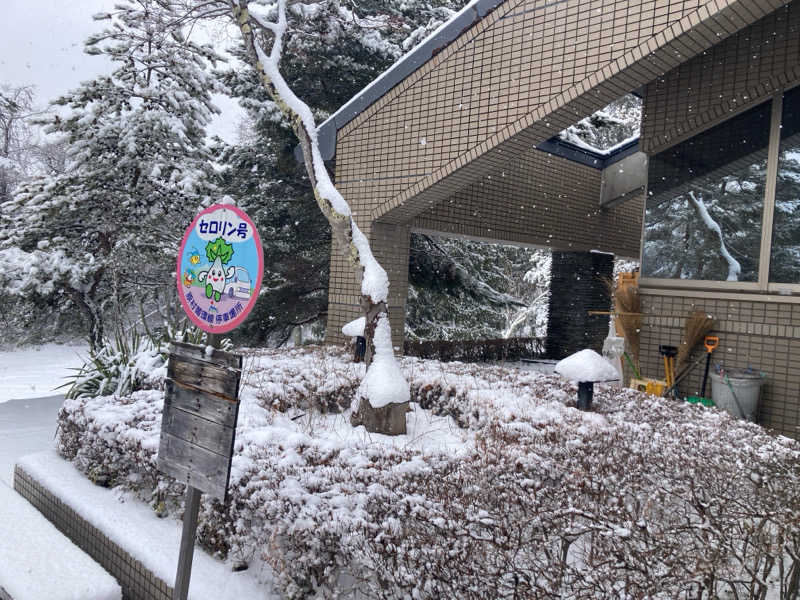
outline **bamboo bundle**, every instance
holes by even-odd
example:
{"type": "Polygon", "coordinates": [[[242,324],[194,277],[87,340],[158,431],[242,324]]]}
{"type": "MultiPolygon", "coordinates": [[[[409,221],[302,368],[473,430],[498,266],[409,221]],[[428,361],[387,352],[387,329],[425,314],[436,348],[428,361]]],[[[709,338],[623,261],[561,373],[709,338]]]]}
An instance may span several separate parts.
{"type": "Polygon", "coordinates": [[[638,286],[633,285],[615,286],[614,281],[606,278],[605,283],[613,299],[613,309],[617,333],[625,338],[636,370],[639,370],[640,341],[640,331],[642,323],[641,304],[638,286]]]}

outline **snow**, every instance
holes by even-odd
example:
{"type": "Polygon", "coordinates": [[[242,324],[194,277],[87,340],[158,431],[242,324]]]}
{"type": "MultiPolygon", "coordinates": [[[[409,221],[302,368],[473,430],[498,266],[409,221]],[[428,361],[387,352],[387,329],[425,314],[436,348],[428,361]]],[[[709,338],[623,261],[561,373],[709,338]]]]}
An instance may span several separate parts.
{"type": "Polygon", "coordinates": [[[123,594],[117,581],[61,533],[30,504],[5,483],[0,482],[0,569],[0,586],[15,600],[119,600],[123,594]]]}
{"type": "MultiPolygon", "coordinates": [[[[63,502],[138,560],[158,577],[172,586],[176,572],[178,554],[182,524],[176,520],[156,518],[152,508],[127,494],[94,485],[70,463],[62,459],[52,450],[24,457],[19,463],[22,468],[63,502]]],[[[242,598],[273,598],[277,600],[278,596],[265,595],[264,583],[271,583],[271,573],[254,568],[241,572],[233,572],[230,564],[216,560],[197,547],[194,555],[189,598],[195,600],[213,599],[218,600],[238,600],[242,598]]]]}
{"type": "Polygon", "coordinates": [[[387,274],[374,257],[372,253],[367,239],[356,225],[354,221],[351,222],[353,243],[358,250],[360,262],[364,268],[364,272],[361,287],[362,294],[371,298],[374,303],[386,302],[388,298],[388,293],[389,283],[387,274]]]}
{"type": "Polygon", "coordinates": [[[342,333],[347,336],[350,337],[364,336],[364,333],[366,321],[366,317],[362,316],[346,324],[342,328],[342,333]]]}
{"type": "Polygon", "coordinates": [[[567,129],[559,133],[559,138],[571,144],[595,154],[602,156],[609,156],[619,149],[639,139],[638,133],[623,140],[605,149],[594,146],[584,141],[574,130],[567,129]]]}
{"type": "MultiPolygon", "coordinates": [[[[716,484],[733,485],[750,514],[764,514],[775,492],[753,488],[753,477],[768,471],[779,493],[796,488],[793,472],[782,465],[797,462],[797,443],[770,436],[754,425],[737,422],[724,413],[660,399],[645,403],[637,392],[596,385],[597,413],[574,410],[574,385],[564,379],[494,367],[403,358],[399,362],[413,392],[412,412],[407,413],[408,435],[383,437],[349,425],[349,412],[321,412],[333,399],[342,409],[352,398],[365,366],[351,362],[344,351],[328,348],[297,350],[244,350],[245,364],[230,490],[229,520],[211,510],[204,512],[204,540],[221,533],[231,541],[231,556],[252,556],[254,548],[279,566],[290,560],[290,577],[346,565],[355,568],[359,585],[368,586],[378,552],[399,556],[441,557],[457,547],[451,558],[460,567],[480,569],[481,556],[494,556],[493,537],[463,537],[477,521],[486,526],[498,521],[497,536],[535,517],[555,548],[569,525],[577,538],[599,531],[591,546],[663,562],[681,568],[708,545],[663,515],[678,514],[691,521],[697,514],[691,483],[701,478],[715,511],[727,511],[729,496],[716,494],[716,484]],[[629,498],[658,498],[662,489],[670,490],[666,503],[651,503],[655,511],[628,508],[629,498]],[[687,549],[663,551],[650,533],[665,528],[664,539],[688,541],[687,549]],[[400,530],[399,514],[412,514],[413,537],[400,530]],[[546,515],[582,509],[569,524],[546,515]],[[375,535],[392,535],[391,546],[374,550],[375,535]],[[647,521],[648,531],[636,525],[634,518],[647,521]],[[512,503],[494,504],[497,499],[510,497],[512,503]],[[630,468],[644,477],[628,477],[630,468]],[[609,536],[627,541],[608,543],[609,536]],[[482,487],[491,493],[474,495],[482,487]]],[[[86,473],[109,466],[128,477],[119,478],[117,492],[88,488],[129,503],[123,488],[149,500],[153,492],[152,472],[159,435],[162,391],[152,390],[124,398],[109,397],[66,403],[60,444],[78,450],[74,462],[86,473]]],[[[542,539],[526,537],[510,559],[508,573],[534,562],[537,569],[560,568],[559,561],[537,555],[542,539]]],[[[613,581],[636,574],[624,563],[588,564],[580,564],[570,587],[593,575],[613,581]]],[[[738,539],[742,528],[725,513],[708,526],[721,540],[738,539]]],[[[285,591],[292,591],[293,580],[278,569],[274,573],[285,591]]],[[[397,597],[462,597],[457,594],[398,593],[397,597]]],[[[683,573],[659,597],[676,597],[683,573]]],[[[486,585],[496,572],[474,577],[473,585],[486,585]]],[[[552,595],[596,597],[587,587],[581,592],[552,595]]],[[[402,574],[391,570],[386,577],[400,585],[402,574]]],[[[78,489],[83,504],[101,506],[78,489]]],[[[178,491],[161,488],[170,499],[180,498],[178,491]]],[[[148,508],[143,507],[147,519],[161,526],[148,508]]],[[[378,335],[390,335],[385,319],[378,335]]],[[[166,543],[155,540],[145,546],[160,548],[166,543]]],[[[328,578],[319,590],[335,584],[328,578]]]]}
{"type": "Polygon", "coordinates": [[[555,372],[564,377],[573,381],[582,382],[594,382],[614,380],[618,380],[619,376],[613,365],[600,355],[593,350],[589,349],[584,349],[558,362],[555,368],[555,372]]]}
{"type": "Polygon", "coordinates": [[[383,314],[379,317],[374,336],[375,353],[359,389],[359,396],[367,398],[373,408],[380,408],[392,403],[404,403],[409,401],[410,397],[409,385],[404,376],[394,356],[391,341],[391,329],[387,316],[383,314]]]}
{"type": "Polygon", "coordinates": [[[39,346],[32,346],[0,351],[0,380],[3,384],[0,390],[0,403],[15,399],[37,398],[59,393],[56,389],[65,383],[65,378],[72,374],[72,369],[81,367],[88,352],[88,347],[82,344],[60,344],[51,343],[39,346]]]}

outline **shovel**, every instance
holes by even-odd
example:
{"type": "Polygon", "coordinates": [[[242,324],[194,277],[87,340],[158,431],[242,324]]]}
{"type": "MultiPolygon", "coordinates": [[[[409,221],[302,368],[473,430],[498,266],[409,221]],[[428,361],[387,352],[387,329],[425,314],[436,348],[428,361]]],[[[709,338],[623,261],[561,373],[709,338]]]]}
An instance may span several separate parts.
{"type": "Polygon", "coordinates": [[[716,336],[706,336],[704,340],[704,345],[707,352],[707,356],[704,376],[703,379],[701,391],[701,397],[705,398],[705,394],[711,358],[713,352],[719,344],[719,338],[716,336]]]}

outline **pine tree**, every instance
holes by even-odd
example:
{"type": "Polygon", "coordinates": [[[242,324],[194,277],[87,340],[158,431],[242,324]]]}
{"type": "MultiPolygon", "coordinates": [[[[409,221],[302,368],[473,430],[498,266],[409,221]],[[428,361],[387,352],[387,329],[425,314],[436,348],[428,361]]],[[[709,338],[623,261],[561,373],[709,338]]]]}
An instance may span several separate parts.
{"type": "Polygon", "coordinates": [[[101,342],[104,331],[103,318],[112,307],[121,314],[133,299],[171,286],[177,243],[192,214],[208,200],[213,190],[210,154],[205,145],[205,127],[215,110],[209,95],[216,85],[207,66],[219,59],[212,49],[190,42],[169,8],[154,0],[121,1],[113,12],[94,16],[109,25],[86,41],[86,53],[105,56],[115,66],[112,74],[89,81],[55,101],[64,111],[46,120],[47,132],[64,135],[67,159],[66,173],[38,177],[21,185],[13,199],[3,205],[0,261],[4,288],[29,299],[48,299],[52,306],[77,308],[85,320],[93,346],[101,342]]]}
{"type": "MultiPolygon", "coordinates": [[[[267,94],[240,48],[237,53],[246,66],[228,70],[220,75],[224,85],[248,112],[248,126],[238,145],[219,149],[219,162],[226,167],[221,176],[220,189],[233,197],[255,220],[263,237],[265,258],[264,291],[251,317],[236,333],[250,343],[280,344],[288,339],[293,327],[309,323],[322,323],[327,310],[327,295],[330,254],[330,226],[317,206],[309,185],[304,166],[296,160],[294,151],[299,143],[288,121],[267,94]]],[[[289,7],[289,26],[281,70],[290,87],[311,107],[317,122],[321,122],[377,77],[417,42],[454,13],[463,1],[440,0],[430,3],[378,0],[347,8],[336,2],[325,2],[304,8],[297,4],[289,7]]]]}

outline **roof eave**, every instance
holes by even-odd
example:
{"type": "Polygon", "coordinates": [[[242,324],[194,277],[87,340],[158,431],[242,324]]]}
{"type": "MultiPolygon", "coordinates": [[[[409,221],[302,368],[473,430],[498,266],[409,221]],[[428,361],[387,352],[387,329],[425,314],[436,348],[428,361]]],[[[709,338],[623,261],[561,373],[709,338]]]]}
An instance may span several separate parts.
{"type": "Polygon", "coordinates": [[[333,158],[336,150],[337,132],[428,61],[445,47],[454,41],[467,29],[482,19],[505,0],[477,0],[468,5],[433,34],[404,56],[377,79],[361,91],[318,127],[317,133],[319,149],[325,161],[333,158]]]}

